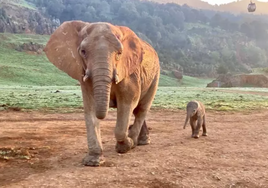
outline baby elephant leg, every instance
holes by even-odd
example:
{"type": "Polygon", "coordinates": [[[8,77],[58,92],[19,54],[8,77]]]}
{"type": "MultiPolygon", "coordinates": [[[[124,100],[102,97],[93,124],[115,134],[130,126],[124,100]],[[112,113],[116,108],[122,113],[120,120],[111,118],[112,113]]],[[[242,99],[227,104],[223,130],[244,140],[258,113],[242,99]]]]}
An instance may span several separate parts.
{"type": "Polygon", "coordinates": [[[192,135],[190,136],[194,137],[194,135],[196,124],[196,120],[194,120],[191,118],[190,117],[190,122],[192,133],[192,135]]]}
{"type": "Polygon", "coordinates": [[[203,123],[203,119],[199,117],[197,121],[197,125],[195,129],[193,137],[195,138],[199,138],[199,133],[201,126],[203,123]]]}
{"type": "Polygon", "coordinates": [[[205,115],[203,118],[203,122],[202,127],[203,131],[202,136],[207,136],[206,124],[205,115]]]}

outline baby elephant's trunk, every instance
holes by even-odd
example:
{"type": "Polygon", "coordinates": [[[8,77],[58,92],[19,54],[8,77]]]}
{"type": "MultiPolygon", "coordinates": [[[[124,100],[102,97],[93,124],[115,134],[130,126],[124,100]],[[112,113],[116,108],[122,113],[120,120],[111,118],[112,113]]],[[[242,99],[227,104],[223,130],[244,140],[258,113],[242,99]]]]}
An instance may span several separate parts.
{"type": "Polygon", "coordinates": [[[183,129],[185,129],[189,119],[189,117],[188,112],[185,120],[185,123],[183,129]]]}

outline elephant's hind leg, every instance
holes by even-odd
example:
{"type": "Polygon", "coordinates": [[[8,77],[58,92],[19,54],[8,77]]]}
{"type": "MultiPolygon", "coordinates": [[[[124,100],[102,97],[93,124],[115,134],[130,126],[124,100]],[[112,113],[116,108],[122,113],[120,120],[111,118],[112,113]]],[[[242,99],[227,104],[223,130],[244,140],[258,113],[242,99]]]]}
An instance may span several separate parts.
{"type": "Polygon", "coordinates": [[[149,130],[147,126],[146,121],[144,121],[144,122],[141,129],[138,139],[138,145],[145,145],[150,144],[149,130]]]}
{"type": "MultiPolygon", "coordinates": [[[[141,128],[140,133],[138,137],[138,141],[137,145],[148,145],[150,143],[149,130],[147,126],[146,122],[145,120],[141,128]]],[[[131,130],[133,126],[134,125],[130,125],[129,130],[131,130]]]]}
{"type": "Polygon", "coordinates": [[[157,89],[158,83],[158,76],[157,74],[154,81],[153,81],[151,86],[148,90],[145,96],[140,100],[138,105],[133,112],[135,117],[135,120],[133,125],[129,131],[129,137],[133,139],[135,147],[137,145],[146,145],[150,143],[149,131],[146,123],[145,120],[147,113],[149,110],[151,106],[157,89]]]}
{"type": "Polygon", "coordinates": [[[149,144],[149,132],[146,124],[145,119],[148,109],[143,109],[139,107],[137,107],[134,111],[135,120],[134,123],[129,130],[129,136],[134,142],[134,146],[140,145],[144,145],[149,144]]]}

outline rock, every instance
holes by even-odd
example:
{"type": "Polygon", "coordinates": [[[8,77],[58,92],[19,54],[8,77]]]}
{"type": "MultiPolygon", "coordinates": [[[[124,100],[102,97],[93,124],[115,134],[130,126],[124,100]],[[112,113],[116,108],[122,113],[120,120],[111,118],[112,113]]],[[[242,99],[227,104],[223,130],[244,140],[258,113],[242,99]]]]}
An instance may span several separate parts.
{"type": "Polygon", "coordinates": [[[173,70],[172,72],[175,78],[179,79],[180,81],[183,77],[183,73],[179,71],[173,70]]]}
{"type": "Polygon", "coordinates": [[[28,43],[24,43],[16,47],[15,50],[20,51],[27,51],[36,52],[38,54],[42,54],[43,52],[44,45],[30,42],[28,43]]]}
{"type": "Polygon", "coordinates": [[[211,83],[207,84],[207,87],[220,87],[220,81],[215,80],[214,79],[211,83]]]}

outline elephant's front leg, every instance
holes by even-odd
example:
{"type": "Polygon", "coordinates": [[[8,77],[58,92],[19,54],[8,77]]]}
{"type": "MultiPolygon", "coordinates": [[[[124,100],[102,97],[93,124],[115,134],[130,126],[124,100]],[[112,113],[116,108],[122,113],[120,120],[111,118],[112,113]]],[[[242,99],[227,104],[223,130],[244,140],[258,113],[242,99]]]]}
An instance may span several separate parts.
{"type": "Polygon", "coordinates": [[[95,115],[94,100],[92,94],[91,96],[90,88],[90,84],[86,85],[86,83],[81,83],[81,86],[83,98],[84,110],[85,120],[87,132],[87,138],[88,148],[89,150],[83,160],[83,164],[87,166],[99,166],[104,162],[103,151],[100,132],[99,121],[96,117],[95,115]]]}
{"type": "Polygon", "coordinates": [[[122,105],[118,105],[117,108],[117,120],[115,130],[115,135],[117,143],[116,144],[116,151],[119,153],[125,153],[132,149],[134,145],[134,143],[132,139],[128,137],[128,132],[130,117],[132,113],[133,110],[132,105],[129,105],[126,104],[122,105]]]}

